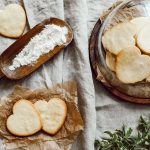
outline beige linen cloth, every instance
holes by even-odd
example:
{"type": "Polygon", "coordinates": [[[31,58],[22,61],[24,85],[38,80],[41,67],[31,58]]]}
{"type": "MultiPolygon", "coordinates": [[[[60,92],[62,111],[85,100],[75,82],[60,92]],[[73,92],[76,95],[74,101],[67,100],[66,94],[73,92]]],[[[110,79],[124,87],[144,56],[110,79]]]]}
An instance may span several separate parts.
{"type": "MultiPolygon", "coordinates": [[[[71,25],[74,33],[74,39],[72,43],[65,49],[51,60],[45,64],[39,69],[26,78],[19,81],[11,81],[5,78],[0,80],[0,97],[5,96],[10,92],[11,92],[14,85],[19,84],[27,87],[33,89],[44,87],[50,87],[58,83],[73,79],[77,81],[78,85],[79,101],[79,107],[85,122],[85,130],[80,135],[70,150],[94,150],[94,146],[95,132],[96,134],[96,138],[99,138],[103,136],[103,131],[109,129],[113,129],[121,127],[123,123],[135,128],[140,115],[142,114],[150,117],[150,111],[149,106],[144,106],[123,102],[113,97],[103,88],[99,82],[92,78],[92,74],[90,66],[89,58],[88,45],[88,39],[90,35],[92,29],[95,23],[104,10],[110,7],[115,0],[22,0],[0,0],[0,8],[2,8],[6,5],[10,3],[20,3],[24,5],[27,15],[29,28],[31,28],[35,25],[40,22],[44,19],[51,17],[55,17],[59,18],[64,19],[71,25]],[[97,120],[95,114],[95,98],[96,100],[96,104],[97,120]],[[97,121],[97,130],[96,127],[96,119],[97,121]],[[95,85],[95,91],[93,90],[95,85]]],[[[15,41],[1,37],[0,36],[0,53],[8,47],[8,46],[15,41]]],[[[41,142],[38,147],[37,144],[37,150],[46,150],[41,142]]],[[[4,146],[0,146],[0,150],[4,150],[4,146]]]]}

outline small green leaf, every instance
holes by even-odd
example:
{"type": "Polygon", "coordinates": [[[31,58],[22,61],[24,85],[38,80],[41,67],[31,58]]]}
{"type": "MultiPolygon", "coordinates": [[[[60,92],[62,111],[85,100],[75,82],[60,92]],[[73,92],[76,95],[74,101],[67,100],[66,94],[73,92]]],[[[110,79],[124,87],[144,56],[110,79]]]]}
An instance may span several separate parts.
{"type": "Polygon", "coordinates": [[[133,130],[130,128],[128,128],[126,132],[125,137],[127,138],[131,136],[133,130]]]}
{"type": "Polygon", "coordinates": [[[103,132],[107,134],[111,137],[113,137],[113,134],[109,131],[108,131],[103,132]]]}

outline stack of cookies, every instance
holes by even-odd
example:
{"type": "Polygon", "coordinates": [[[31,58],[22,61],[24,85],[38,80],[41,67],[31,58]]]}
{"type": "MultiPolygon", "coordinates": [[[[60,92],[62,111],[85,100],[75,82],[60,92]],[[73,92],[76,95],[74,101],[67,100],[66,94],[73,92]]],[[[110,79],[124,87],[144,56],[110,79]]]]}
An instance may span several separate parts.
{"type": "Polygon", "coordinates": [[[111,70],[116,73],[116,75],[120,81],[127,84],[131,83],[135,83],[141,81],[145,79],[148,81],[150,76],[150,36],[149,32],[150,26],[150,17],[139,17],[131,20],[127,22],[120,23],[110,29],[104,33],[102,40],[103,45],[106,50],[106,63],[110,70],[111,70]]]}

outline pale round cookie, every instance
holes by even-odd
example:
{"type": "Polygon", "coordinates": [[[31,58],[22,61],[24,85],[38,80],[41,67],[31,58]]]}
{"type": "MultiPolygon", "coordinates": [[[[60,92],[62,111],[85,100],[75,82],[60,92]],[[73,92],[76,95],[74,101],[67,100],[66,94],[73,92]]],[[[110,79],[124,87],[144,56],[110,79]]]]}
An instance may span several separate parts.
{"type": "Polygon", "coordinates": [[[40,116],[34,106],[30,101],[26,100],[20,100],[14,104],[13,109],[13,114],[8,117],[7,122],[7,127],[10,132],[15,135],[20,136],[27,136],[32,135],[41,130],[42,126],[42,125],[41,121],[40,116]]]}
{"type": "Polygon", "coordinates": [[[119,80],[123,82],[124,83],[135,83],[141,81],[146,78],[150,75],[150,57],[147,55],[142,55],[140,49],[134,46],[130,47],[129,47],[123,50],[118,54],[116,64],[116,74],[119,80]]]}
{"type": "Polygon", "coordinates": [[[0,34],[1,34],[7,37],[16,38],[20,37],[23,33],[25,27],[26,21],[26,17],[24,9],[20,5],[16,4],[10,4],[6,6],[5,9],[0,11],[0,34]]]}
{"type": "Polygon", "coordinates": [[[49,102],[42,100],[38,101],[34,104],[35,108],[39,111],[42,122],[43,127],[42,128],[43,130],[49,134],[53,135],[57,133],[60,129],[64,123],[65,120],[67,115],[67,106],[65,102],[65,101],[62,100],[58,98],[53,98],[48,101],[49,102]]]}
{"type": "Polygon", "coordinates": [[[102,38],[102,42],[105,49],[116,55],[123,49],[130,46],[134,46],[135,44],[135,39],[134,37],[136,33],[136,28],[134,24],[130,22],[124,22],[126,23],[121,23],[111,28],[110,30],[106,31],[106,32],[102,38]]]}
{"type": "Polygon", "coordinates": [[[137,36],[137,44],[140,49],[144,52],[150,54],[150,23],[145,26],[143,28],[139,33],[137,36]]]}
{"type": "Polygon", "coordinates": [[[150,23],[150,17],[137,17],[133,19],[130,21],[130,22],[134,24],[135,24],[137,30],[136,33],[136,37],[142,28],[143,30],[143,28],[146,24],[150,23]]]}
{"type": "Polygon", "coordinates": [[[116,56],[113,54],[109,52],[106,52],[106,63],[109,69],[115,72],[116,60],[116,56]]]}

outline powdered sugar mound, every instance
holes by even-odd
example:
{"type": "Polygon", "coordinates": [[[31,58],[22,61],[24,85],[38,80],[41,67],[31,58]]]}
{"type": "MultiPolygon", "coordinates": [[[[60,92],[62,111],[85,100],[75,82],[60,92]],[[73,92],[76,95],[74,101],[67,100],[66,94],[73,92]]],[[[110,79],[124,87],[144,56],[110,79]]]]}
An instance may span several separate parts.
{"type": "Polygon", "coordinates": [[[9,70],[13,70],[12,71],[19,67],[32,64],[36,62],[39,58],[41,56],[48,53],[52,50],[53,50],[55,46],[59,46],[65,43],[66,43],[66,36],[68,32],[68,29],[65,27],[61,27],[53,24],[51,25],[45,25],[45,27],[40,33],[33,37],[30,41],[15,58],[14,58],[11,66],[9,66],[9,70]]]}

